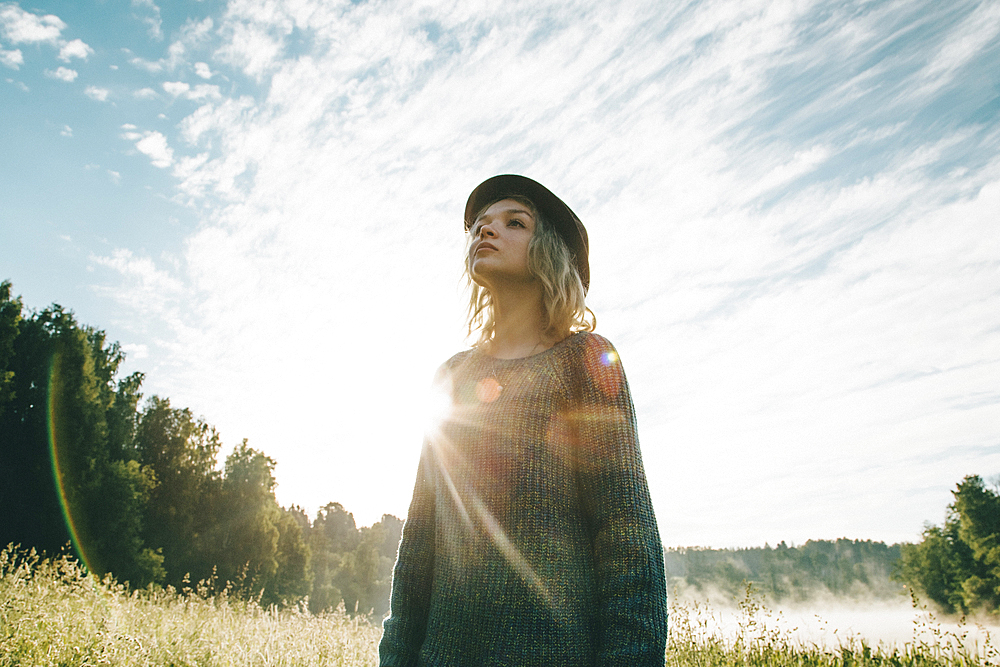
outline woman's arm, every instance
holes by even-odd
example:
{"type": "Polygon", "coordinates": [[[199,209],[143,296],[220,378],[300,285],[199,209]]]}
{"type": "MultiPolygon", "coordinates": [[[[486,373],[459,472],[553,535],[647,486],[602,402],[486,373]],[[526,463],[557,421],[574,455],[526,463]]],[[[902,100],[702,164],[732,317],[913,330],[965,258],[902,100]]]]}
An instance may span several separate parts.
{"type": "Polygon", "coordinates": [[[667,608],[663,553],[638,444],[634,409],[625,376],[613,346],[601,336],[591,335],[587,339],[577,394],[578,479],[583,506],[590,524],[600,607],[597,626],[599,642],[598,666],[618,665],[662,667],[667,636],[667,608]]]}
{"type": "Polygon", "coordinates": [[[413,495],[404,526],[393,574],[389,617],[383,622],[383,634],[379,647],[379,667],[409,667],[417,665],[419,652],[424,640],[430,602],[433,571],[435,540],[435,498],[433,481],[430,474],[433,458],[431,447],[425,443],[421,456],[413,495]]]}

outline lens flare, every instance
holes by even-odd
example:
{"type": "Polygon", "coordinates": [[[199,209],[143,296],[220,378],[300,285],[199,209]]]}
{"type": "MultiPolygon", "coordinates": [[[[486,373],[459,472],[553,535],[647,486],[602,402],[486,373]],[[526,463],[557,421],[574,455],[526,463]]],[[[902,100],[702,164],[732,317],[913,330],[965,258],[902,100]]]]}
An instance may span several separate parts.
{"type": "Polygon", "coordinates": [[[61,353],[55,352],[49,366],[46,408],[47,414],[46,422],[52,472],[63,516],[70,534],[73,546],[79,558],[89,571],[93,571],[82,544],[78,528],[74,520],[71,504],[68,496],[65,463],[60,460],[60,423],[62,390],[61,361],[61,353]]]}
{"type": "Polygon", "coordinates": [[[478,399],[484,403],[491,403],[499,397],[503,389],[497,380],[492,377],[486,377],[479,381],[476,386],[476,394],[478,399]]]}

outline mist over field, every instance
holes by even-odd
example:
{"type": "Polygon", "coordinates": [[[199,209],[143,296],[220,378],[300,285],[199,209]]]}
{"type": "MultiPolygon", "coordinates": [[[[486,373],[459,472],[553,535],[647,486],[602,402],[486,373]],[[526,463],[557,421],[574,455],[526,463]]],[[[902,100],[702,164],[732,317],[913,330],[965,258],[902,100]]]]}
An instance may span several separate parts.
{"type": "MultiPolygon", "coordinates": [[[[909,642],[937,643],[963,638],[965,647],[973,651],[982,648],[988,641],[995,647],[1000,637],[1000,618],[981,613],[968,618],[943,614],[932,604],[919,603],[917,607],[905,593],[889,598],[871,594],[851,598],[820,594],[796,601],[775,602],[755,593],[751,599],[760,633],[773,633],[799,646],[817,646],[830,649],[863,641],[872,647],[880,645],[900,647],[909,642]]],[[[732,641],[744,629],[747,621],[748,599],[745,595],[738,596],[716,589],[679,585],[669,592],[672,609],[682,608],[681,613],[690,614],[689,619],[706,633],[717,633],[732,641]]],[[[676,613],[670,620],[675,626],[679,620],[676,613]]]]}

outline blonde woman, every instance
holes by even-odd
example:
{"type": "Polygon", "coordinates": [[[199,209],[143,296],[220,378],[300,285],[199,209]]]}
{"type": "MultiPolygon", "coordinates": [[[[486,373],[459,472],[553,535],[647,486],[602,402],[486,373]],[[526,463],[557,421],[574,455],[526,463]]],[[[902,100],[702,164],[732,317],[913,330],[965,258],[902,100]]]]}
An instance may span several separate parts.
{"type": "Polygon", "coordinates": [[[436,383],[448,396],[449,413],[425,442],[394,571],[390,612],[379,648],[381,667],[663,666],[667,623],[663,555],[639,450],[633,405],[618,355],[609,341],[593,333],[595,321],[584,300],[590,282],[587,230],[568,206],[542,185],[523,176],[503,175],[487,179],[472,192],[465,208],[465,227],[469,235],[466,269],[471,289],[469,331],[479,335],[474,347],[451,358],[440,369],[436,383]]]}

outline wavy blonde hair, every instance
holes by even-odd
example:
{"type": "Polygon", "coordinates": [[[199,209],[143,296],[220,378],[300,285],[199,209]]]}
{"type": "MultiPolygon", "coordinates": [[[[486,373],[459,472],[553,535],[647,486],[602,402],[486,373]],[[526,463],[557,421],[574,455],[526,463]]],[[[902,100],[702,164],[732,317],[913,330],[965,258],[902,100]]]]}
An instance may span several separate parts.
{"type": "MultiPolygon", "coordinates": [[[[507,196],[502,199],[511,199],[529,208],[535,220],[534,233],[529,241],[527,263],[529,272],[541,283],[546,334],[559,341],[575,331],[593,331],[596,327],[596,315],[586,306],[584,288],[577,268],[567,244],[529,199],[517,196],[507,196]]],[[[495,331],[495,318],[492,295],[488,289],[478,284],[472,279],[469,250],[474,238],[470,232],[467,247],[464,273],[470,292],[467,323],[469,336],[478,335],[475,345],[483,345],[493,338],[495,331]]],[[[477,213],[476,219],[495,202],[490,202],[477,213]]]]}

